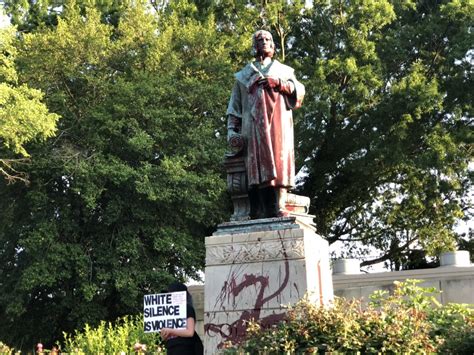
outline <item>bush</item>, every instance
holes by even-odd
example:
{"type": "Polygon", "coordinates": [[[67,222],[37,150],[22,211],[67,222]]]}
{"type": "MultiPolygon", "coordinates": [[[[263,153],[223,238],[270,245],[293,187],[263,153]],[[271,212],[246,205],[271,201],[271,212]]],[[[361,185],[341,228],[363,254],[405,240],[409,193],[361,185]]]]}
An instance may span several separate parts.
{"type": "Polygon", "coordinates": [[[143,326],[143,317],[136,317],[126,316],[113,323],[102,321],[97,328],[92,328],[88,325],[81,331],[76,331],[74,335],[64,333],[65,341],[65,352],[77,354],[107,354],[134,353],[137,345],[145,345],[145,348],[141,348],[140,352],[144,353],[165,354],[164,346],[158,333],[144,333],[143,326]]]}
{"type": "Polygon", "coordinates": [[[368,305],[363,307],[359,300],[350,301],[337,297],[332,306],[327,308],[315,306],[306,299],[288,308],[286,320],[268,329],[264,329],[256,322],[249,322],[247,330],[247,337],[239,344],[227,344],[226,354],[253,354],[352,353],[374,354],[379,353],[391,353],[424,354],[428,353],[459,354],[472,354],[474,347],[474,312],[467,305],[451,304],[443,307],[432,294],[437,290],[417,286],[418,280],[408,280],[404,283],[396,282],[394,291],[391,295],[386,291],[378,291],[373,294],[368,305]]]}
{"type": "Polygon", "coordinates": [[[0,340],[0,354],[20,354],[19,350],[17,353],[13,348],[11,348],[2,342],[0,340]]]}

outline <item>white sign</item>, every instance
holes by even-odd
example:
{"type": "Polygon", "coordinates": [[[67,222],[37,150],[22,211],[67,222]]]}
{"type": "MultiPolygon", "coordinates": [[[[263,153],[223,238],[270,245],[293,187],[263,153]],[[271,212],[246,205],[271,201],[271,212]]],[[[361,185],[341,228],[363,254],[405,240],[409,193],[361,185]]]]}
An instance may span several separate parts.
{"type": "Polygon", "coordinates": [[[144,297],[144,333],[158,332],[161,328],[186,328],[186,320],[187,316],[186,311],[186,291],[182,291],[180,292],[166,293],[146,295],[144,297]]]}

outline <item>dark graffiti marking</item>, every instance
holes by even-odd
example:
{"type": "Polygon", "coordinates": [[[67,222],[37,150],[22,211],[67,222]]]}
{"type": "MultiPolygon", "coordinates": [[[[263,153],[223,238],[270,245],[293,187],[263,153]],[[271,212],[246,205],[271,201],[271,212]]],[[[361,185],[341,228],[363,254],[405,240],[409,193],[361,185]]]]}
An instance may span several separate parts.
{"type": "Polygon", "coordinates": [[[231,301],[234,308],[236,305],[236,299],[242,291],[255,286],[258,290],[254,305],[251,309],[242,311],[239,318],[235,322],[222,324],[210,323],[205,324],[205,334],[211,337],[219,336],[221,340],[218,347],[221,347],[225,341],[237,342],[242,339],[245,334],[246,328],[246,324],[251,320],[258,320],[265,328],[281,321],[284,317],[286,313],[274,314],[261,318],[261,312],[264,304],[281,295],[282,291],[288,286],[289,278],[289,265],[288,256],[283,241],[284,236],[282,232],[278,232],[282,248],[284,269],[283,276],[276,291],[266,297],[264,295],[270,284],[269,276],[243,273],[246,268],[242,265],[237,265],[231,269],[227,278],[222,287],[219,295],[214,306],[214,311],[225,311],[225,304],[231,301]]]}

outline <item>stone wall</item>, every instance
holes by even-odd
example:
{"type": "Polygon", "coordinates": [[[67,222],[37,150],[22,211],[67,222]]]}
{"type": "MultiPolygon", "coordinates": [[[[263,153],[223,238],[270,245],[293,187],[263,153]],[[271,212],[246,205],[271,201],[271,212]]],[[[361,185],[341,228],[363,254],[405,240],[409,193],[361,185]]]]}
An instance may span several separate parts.
{"type": "Polygon", "coordinates": [[[437,297],[442,304],[453,303],[465,303],[474,304],[474,266],[464,267],[459,267],[447,266],[430,269],[409,270],[403,271],[349,275],[337,274],[333,275],[334,292],[336,296],[348,298],[361,298],[367,301],[370,294],[377,290],[383,289],[388,290],[393,289],[393,281],[403,281],[407,279],[413,279],[424,280],[419,286],[428,287],[434,287],[442,293],[437,297]]]}

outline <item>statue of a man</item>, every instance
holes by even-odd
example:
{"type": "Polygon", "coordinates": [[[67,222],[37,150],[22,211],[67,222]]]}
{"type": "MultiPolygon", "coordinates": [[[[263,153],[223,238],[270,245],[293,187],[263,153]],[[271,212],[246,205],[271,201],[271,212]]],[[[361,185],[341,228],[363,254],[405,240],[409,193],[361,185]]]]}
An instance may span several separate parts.
{"type": "Polygon", "coordinates": [[[255,61],[247,65],[240,71],[235,74],[236,80],[227,110],[228,126],[228,140],[232,139],[232,135],[241,134],[245,141],[245,163],[249,190],[250,208],[250,218],[282,217],[288,214],[285,208],[287,190],[294,187],[295,170],[294,157],[294,140],[292,110],[301,106],[304,95],[304,86],[296,80],[293,69],[273,59],[275,48],[272,36],[268,31],[260,30],[253,35],[253,51],[255,55],[255,61]]]}

